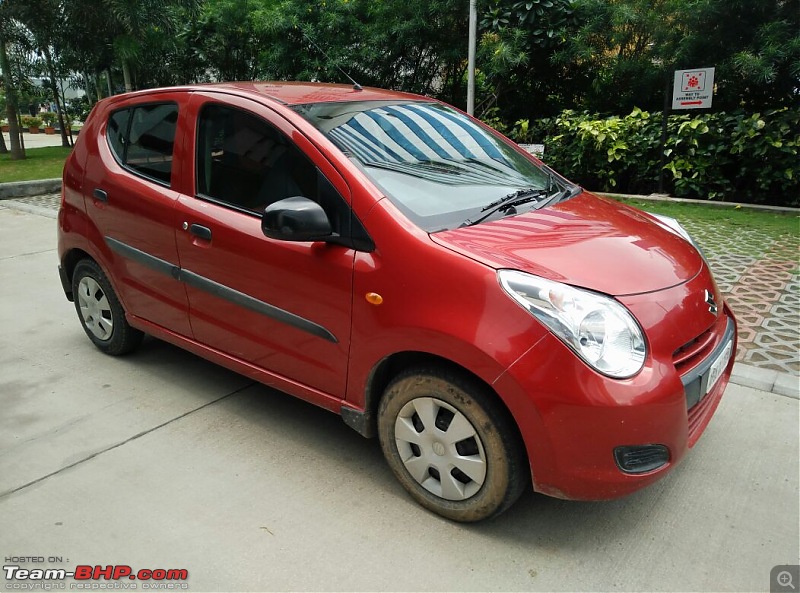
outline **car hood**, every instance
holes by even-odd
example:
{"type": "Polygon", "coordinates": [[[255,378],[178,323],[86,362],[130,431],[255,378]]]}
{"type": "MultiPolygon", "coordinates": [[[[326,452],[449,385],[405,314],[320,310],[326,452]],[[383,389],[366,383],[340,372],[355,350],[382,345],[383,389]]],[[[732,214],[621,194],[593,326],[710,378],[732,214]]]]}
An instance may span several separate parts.
{"type": "Polygon", "coordinates": [[[665,289],[686,282],[699,273],[703,264],[702,257],[692,245],[646,214],[613,201],[584,192],[573,198],[553,206],[476,225],[431,234],[432,240],[445,247],[497,269],[508,268],[520,270],[546,278],[616,296],[632,295],[665,289]]]}

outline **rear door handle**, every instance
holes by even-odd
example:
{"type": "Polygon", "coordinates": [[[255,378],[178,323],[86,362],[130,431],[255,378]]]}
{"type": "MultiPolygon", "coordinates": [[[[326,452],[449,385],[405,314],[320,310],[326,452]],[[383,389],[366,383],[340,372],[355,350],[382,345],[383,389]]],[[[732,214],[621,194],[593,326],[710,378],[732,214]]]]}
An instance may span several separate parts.
{"type": "Polygon", "coordinates": [[[96,200],[104,202],[108,202],[108,197],[107,192],[99,188],[95,188],[93,191],[93,196],[96,200]]]}
{"type": "Polygon", "coordinates": [[[202,239],[210,241],[212,237],[211,229],[207,227],[201,225],[195,224],[190,225],[190,233],[202,239]]]}

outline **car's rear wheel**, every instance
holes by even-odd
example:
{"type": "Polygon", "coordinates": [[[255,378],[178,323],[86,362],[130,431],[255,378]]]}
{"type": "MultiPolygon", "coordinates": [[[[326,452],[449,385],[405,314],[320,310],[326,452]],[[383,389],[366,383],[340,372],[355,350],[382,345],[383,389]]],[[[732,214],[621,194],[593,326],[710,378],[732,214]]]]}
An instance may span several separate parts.
{"type": "Polygon", "coordinates": [[[92,260],[84,259],[77,264],[73,273],[72,284],[75,307],[84,330],[92,342],[104,353],[112,355],[121,355],[133,351],[141,342],[144,333],[131,327],[127,322],[124,311],[109,281],[99,266],[92,260]]]}
{"type": "Polygon", "coordinates": [[[379,408],[378,425],[379,439],[388,464],[399,481],[420,504],[441,515],[454,520],[468,522],[481,520],[500,513],[516,501],[528,483],[529,474],[518,432],[509,414],[483,384],[468,375],[437,367],[409,370],[396,377],[387,387],[379,408]]]}

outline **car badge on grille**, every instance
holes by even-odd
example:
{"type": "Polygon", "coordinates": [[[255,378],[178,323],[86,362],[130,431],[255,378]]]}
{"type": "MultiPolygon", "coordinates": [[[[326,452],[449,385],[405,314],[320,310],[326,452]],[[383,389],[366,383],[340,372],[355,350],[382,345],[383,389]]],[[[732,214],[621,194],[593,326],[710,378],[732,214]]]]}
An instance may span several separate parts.
{"type": "Polygon", "coordinates": [[[704,292],[705,303],[708,305],[708,310],[711,314],[716,315],[718,311],[717,305],[713,297],[713,295],[707,288],[704,292]]]}

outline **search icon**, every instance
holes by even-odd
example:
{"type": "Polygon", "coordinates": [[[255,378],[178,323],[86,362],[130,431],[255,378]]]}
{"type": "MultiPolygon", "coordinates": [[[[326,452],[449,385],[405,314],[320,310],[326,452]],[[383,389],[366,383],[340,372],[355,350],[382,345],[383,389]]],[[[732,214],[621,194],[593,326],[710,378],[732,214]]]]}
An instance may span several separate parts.
{"type": "Polygon", "coordinates": [[[791,573],[785,570],[777,573],[776,579],[779,585],[783,587],[788,587],[793,590],[797,590],[793,584],[793,578],[791,573]]]}

